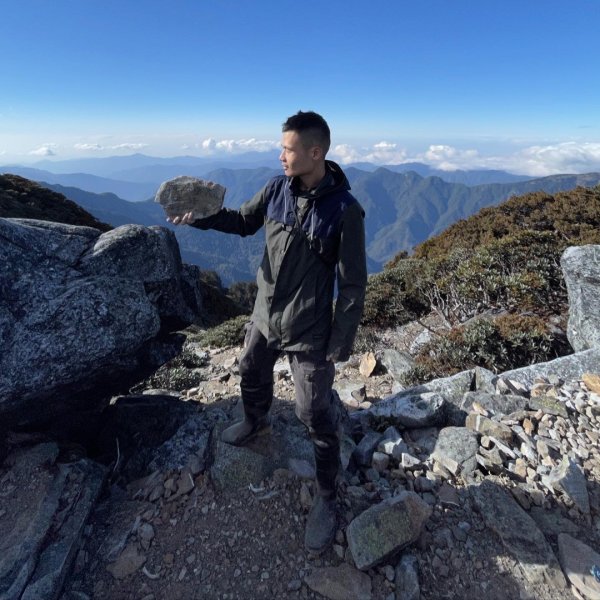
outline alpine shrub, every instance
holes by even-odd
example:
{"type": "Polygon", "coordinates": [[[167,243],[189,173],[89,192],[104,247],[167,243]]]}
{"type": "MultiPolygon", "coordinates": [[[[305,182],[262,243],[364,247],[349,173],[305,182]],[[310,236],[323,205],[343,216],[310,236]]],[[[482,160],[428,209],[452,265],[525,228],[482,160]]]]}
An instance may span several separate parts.
{"type": "Polygon", "coordinates": [[[440,335],[427,344],[415,358],[416,366],[404,376],[402,383],[406,385],[413,385],[435,378],[447,376],[478,366],[484,367],[496,373],[547,360],[556,355],[554,338],[541,318],[533,315],[523,315],[505,314],[494,319],[481,317],[440,335]]]}
{"type": "Polygon", "coordinates": [[[423,262],[411,259],[400,260],[393,268],[388,268],[381,272],[370,276],[367,284],[365,300],[365,306],[361,324],[365,326],[384,327],[393,327],[402,325],[421,316],[430,310],[429,304],[417,284],[423,262]]]}
{"type": "Polygon", "coordinates": [[[418,287],[436,312],[451,326],[464,322],[476,315],[490,309],[511,311],[526,310],[539,314],[558,313],[566,309],[567,297],[559,261],[566,242],[551,232],[522,231],[490,242],[473,250],[459,247],[451,251],[448,256],[423,261],[424,265],[421,276],[418,280],[418,287]]]}
{"type": "Polygon", "coordinates": [[[208,330],[198,337],[198,341],[207,346],[214,347],[226,347],[240,345],[244,342],[244,328],[249,320],[249,315],[242,315],[228,320],[208,330]]]}

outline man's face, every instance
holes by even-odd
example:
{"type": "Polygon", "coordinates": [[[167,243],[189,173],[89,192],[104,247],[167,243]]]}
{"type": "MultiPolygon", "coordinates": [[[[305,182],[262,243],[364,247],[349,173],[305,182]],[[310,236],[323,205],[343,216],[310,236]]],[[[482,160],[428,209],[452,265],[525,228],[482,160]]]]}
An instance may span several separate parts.
{"type": "Polygon", "coordinates": [[[303,144],[300,135],[294,131],[288,131],[283,133],[282,138],[282,151],[279,158],[282,164],[285,175],[290,177],[310,175],[314,170],[318,163],[315,152],[315,147],[311,148],[306,148],[303,144]]]}

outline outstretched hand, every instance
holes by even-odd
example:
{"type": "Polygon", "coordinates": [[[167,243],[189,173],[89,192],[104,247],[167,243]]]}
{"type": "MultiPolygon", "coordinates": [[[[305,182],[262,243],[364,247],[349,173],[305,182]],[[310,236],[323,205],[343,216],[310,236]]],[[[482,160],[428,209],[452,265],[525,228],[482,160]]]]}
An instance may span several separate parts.
{"type": "Polygon", "coordinates": [[[195,220],[191,211],[180,216],[171,217],[167,217],[167,221],[175,225],[188,225],[194,222],[195,220]]]}

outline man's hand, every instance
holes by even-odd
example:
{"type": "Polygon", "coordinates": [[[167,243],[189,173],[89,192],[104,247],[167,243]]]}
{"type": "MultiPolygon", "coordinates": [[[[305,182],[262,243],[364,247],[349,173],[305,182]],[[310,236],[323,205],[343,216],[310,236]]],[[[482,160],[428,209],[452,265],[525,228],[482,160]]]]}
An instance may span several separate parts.
{"type": "Polygon", "coordinates": [[[194,222],[193,214],[191,211],[180,216],[171,217],[167,217],[167,221],[175,225],[188,225],[194,222]]]}

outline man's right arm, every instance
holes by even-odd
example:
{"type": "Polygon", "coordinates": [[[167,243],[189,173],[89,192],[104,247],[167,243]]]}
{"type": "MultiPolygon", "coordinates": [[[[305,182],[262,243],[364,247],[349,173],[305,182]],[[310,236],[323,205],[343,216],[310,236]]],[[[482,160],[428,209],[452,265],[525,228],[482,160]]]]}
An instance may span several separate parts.
{"type": "Polygon", "coordinates": [[[214,215],[186,223],[192,226],[203,230],[212,229],[242,236],[253,235],[264,224],[266,200],[266,185],[250,200],[242,205],[239,210],[235,210],[224,208],[214,215]]]}

